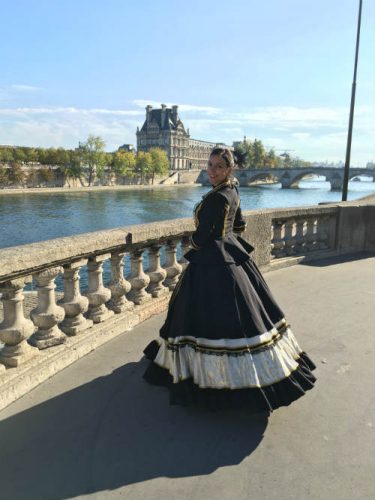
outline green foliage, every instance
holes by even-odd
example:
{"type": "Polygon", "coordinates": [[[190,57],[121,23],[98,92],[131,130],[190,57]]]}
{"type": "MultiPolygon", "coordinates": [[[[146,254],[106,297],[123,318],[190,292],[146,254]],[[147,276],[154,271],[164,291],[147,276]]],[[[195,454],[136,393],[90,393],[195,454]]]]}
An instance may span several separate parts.
{"type": "Polygon", "coordinates": [[[8,174],[8,169],[0,165],[0,184],[4,185],[5,183],[6,185],[9,179],[8,174]]]}
{"type": "Polygon", "coordinates": [[[141,183],[143,183],[145,178],[148,174],[152,173],[152,157],[150,153],[148,152],[139,151],[136,158],[136,172],[140,175],[141,179],[141,183]]]}
{"type": "Polygon", "coordinates": [[[13,158],[15,162],[25,162],[26,160],[26,155],[23,148],[20,148],[18,147],[13,149],[13,158]]]}
{"type": "Polygon", "coordinates": [[[35,186],[38,176],[36,169],[31,169],[28,174],[26,180],[27,184],[31,184],[33,188],[35,186]]]}
{"type": "Polygon", "coordinates": [[[38,170],[38,173],[40,177],[43,182],[49,182],[55,177],[51,168],[49,168],[43,167],[38,170]]]}
{"type": "Polygon", "coordinates": [[[79,143],[79,146],[76,150],[77,156],[84,171],[88,173],[89,183],[90,187],[95,176],[101,178],[104,174],[104,167],[107,159],[104,151],[105,143],[99,136],[90,135],[85,143],[79,143]]]}
{"type": "Polygon", "coordinates": [[[13,149],[8,147],[0,147],[0,162],[7,163],[13,161],[13,149]]]}
{"type": "Polygon", "coordinates": [[[13,162],[9,170],[8,175],[9,181],[13,184],[23,184],[23,183],[25,179],[25,174],[20,164],[15,162],[13,162]]]}
{"type": "Polygon", "coordinates": [[[286,151],[280,155],[276,155],[274,149],[272,148],[267,151],[261,140],[255,139],[252,141],[245,138],[243,141],[236,145],[235,150],[240,152],[242,154],[246,154],[246,160],[243,165],[240,165],[240,168],[275,168],[279,167],[288,168],[298,166],[308,167],[312,164],[299,158],[290,156],[286,151]]]}
{"type": "Polygon", "coordinates": [[[126,176],[131,177],[135,175],[136,157],[132,152],[120,150],[115,153],[112,158],[112,162],[111,167],[114,172],[115,172],[116,176],[126,176]]]}
{"type": "Polygon", "coordinates": [[[154,183],[155,174],[162,175],[168,173],[169,165],[168,157],[166,153],[163,149],[159,148],[151,148],[148,153],[151,155],[152,161],[150,169],[150,173],[152,174],[152,183],[154,183]]]}

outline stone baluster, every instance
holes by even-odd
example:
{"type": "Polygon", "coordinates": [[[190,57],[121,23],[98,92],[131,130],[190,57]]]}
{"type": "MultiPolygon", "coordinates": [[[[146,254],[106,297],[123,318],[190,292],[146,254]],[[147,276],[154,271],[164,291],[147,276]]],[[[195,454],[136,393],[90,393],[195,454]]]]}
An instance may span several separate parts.
{"type": "Polygon", "coordinates": [[[316,248],[316,220],[315,216],[311,217],[308,217],[306,223],[306,233],[305,238],[306,242],[305,247],[310,252],[315,250],[316,248]]]}
{"type": "Polygon", "coordinates": [[[285,233],[284,237],[285,247],[285,252],[287,256],[289,256],[295,254],[295,248],[294,250],[295,241],[295,237],[293,233],[294,232],[295,220],[291,218],[286,221],[285,226],[285,233]]]}
{"type": "Polygon", "coordinates": [[[303,219],[297,219],[296,222],[296,228],[295,239],[294,252],[297,253],[303,253],[306,241],[305,243],[305,220],[303,219]]]}
{"type": "Polygon", "coordinates": [[[129,300],[133,301],[135,304],[139,305],[151,299],[151,295],[150,295],[145,291],[150,282],[150,277],[144,272],[143,267],[143,249],[139,249],[131,252],[130,256],[131,264],[131,273],[128,279],[132,287],[128,295],[129,300]]]}
{"type": "Polygon", "coordinates": [[[123,271],[124,265],[123,260],[126,253],[122,251],[112,252],[110,260],[111,264],[111,275],[112,277],[111,282],[108,287],[111,291],[112,297],[110,303],[111,309],[116,313],[120,313],[134,308],[134,304],[126,298],[126,294],[131,290],[131,283],[125,279],[123,271]]]}
{"type": "Polygon", "coordinates": [[[88,291],[86,295],[89,301],[89,307],[87,317],[95,323],[100,323],[106,320],[114,314],[114,312],[108,309],[105,304],[111,297],[111,291],[103,285],[103,262],[110,257],[110,254],[104,254],[88,258],[88,291]]]}
{"type": "Polygon", "coordinates": [[[161,267],[160,262],[160,251],[161,245],[155,245],[149,248],[149,268],[147,274],[150,279],[150,283],[146,290],[154,297],[158,297],[168,292],[168,288],[162,285],[165,279],[167,274],[166,270],[161,267]]]}
{"type": "Polygon", "coordinates": [[[272,258],[279,258],[285,256],[285,242],[283,236],[284,221],[280,220],[275,220],[273,224],[273,239],[272,243],[273,247],[272,252],[272,258]]]}
{"type": "Polygon", "coordinates": [[[31,320],[24,318],[23,300],[24,302],[23,288],[28,280],[25,278],[19,278],[0,284],[0,292],[2,293],[3,311],[3,320],[0,324],[0,340],[5,344],[0,353],[0,370],[4,370],[4,365],[8,367],[16,367],[39,353],[38,349],[31,346],[26,341],[34,331],[35,327],[31,320]]]}
{"type": "Polygon", "coordinates": [[[181,257],[178,262],[181,266],[183,271],[185,269],[188,264],[188,261],[184,258],[184,254],[190,249],[190,237],[188,236],[184,236],[181,240],[181,257]]]}
{"type": "Polygon", "coordinates": [[[58,301],[58,305],[61,305],[65,311],[65,317],[63,321],[60,325],[61,330],[67,335],[74,336],[92,326],[93,325],[93,321],[84,317],[83,313],[87,312],[89,304],[88,298],[80,294],[80,281],[79,272],[82,266],[87,265],[87,259],[81,259],[81,260],[70,263],[63,266],[64,270],[64,274],[63,278],[64,282],[64,298],[58,301]]]}
{"type": "Polygon", "coordinates": [[[38,306],[30,312],[30,316],[34,323],[38,328],[36,332],[31,336],[29,342],[40,349],[44,349],[65,342],[66,336],[60,329],[58,325],[65,317],[65,313],[64,309],[56,304],[55,289],[55,279],[63,269],[59,266],[44,270],[33,275],[37,285],[38,306]]]}
{"type": "Polygon", "coordinates": [[[166,264],[165,268],[167,273],[167,277],[164,283],[169,289],[172,292],[178,281],[180,275],[182,271],[182,266],[177,262],[176,255],[177,254],[176,249],[177,240],[168,240],[166,250],[166,264]]]}
{"type": "Polygon", "coordinates": [[[317,235],[318,245],[319,249],[325,249],[329,248],[330,244],[331,228],[331,219],[329,216],[325,215],[325,216],[320,217],[317,222],[317,235]]]}

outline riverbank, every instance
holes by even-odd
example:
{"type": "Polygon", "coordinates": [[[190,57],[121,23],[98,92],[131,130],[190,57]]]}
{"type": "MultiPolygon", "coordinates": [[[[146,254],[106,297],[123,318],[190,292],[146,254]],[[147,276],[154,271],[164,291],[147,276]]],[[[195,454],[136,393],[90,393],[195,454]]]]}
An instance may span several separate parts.
{"type": "Polygon", "coordinates": [[[60,187],[51,187],[29,188],[8,188],[0,189],[0,195],[5,194],[38,194],[49,193],[47,194],[56,193],[75,193],[101,191],[119,191],[140,190],[167,189],[185,187],[201,187],[201,184],[195,183],[182,183],[180,184],[165,184],[143,185],[116,185],[100,186],[60,187]]]}

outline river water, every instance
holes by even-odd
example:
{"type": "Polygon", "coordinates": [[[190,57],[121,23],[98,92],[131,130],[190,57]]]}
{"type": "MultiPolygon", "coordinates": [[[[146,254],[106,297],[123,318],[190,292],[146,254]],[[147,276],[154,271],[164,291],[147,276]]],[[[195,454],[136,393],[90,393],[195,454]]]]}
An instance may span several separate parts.
{"type": "MultiPolygon", "coordinates": [[[[192,216],[193,207],[210,188],[190,186],[174,188],[170,187],[140,190],[76,192],[56,193],[25,193],[0,195],[0,248],[18,245],[70,235],[162,220],[192,216]]],[[[341,201],[341,192],[330,191],[330,184],[321,179],[300,182],[300,189],[281,189],[280,184],[240,188],[241,203],[243,210],[254,209],[313,205],[320,202],[341,201]]],[[[348,200],[375,193],[375,183],[367,181],[349,183],[348,200]]]]}

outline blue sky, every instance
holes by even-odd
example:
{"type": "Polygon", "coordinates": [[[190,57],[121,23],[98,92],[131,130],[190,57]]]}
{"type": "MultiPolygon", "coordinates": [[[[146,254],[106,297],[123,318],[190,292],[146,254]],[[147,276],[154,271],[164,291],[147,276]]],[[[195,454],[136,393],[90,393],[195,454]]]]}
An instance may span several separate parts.
{"type": "MultiPolygon", "coordinates": [[[[113,150],[123,143],[136,143],[135,131],[144,121],[145,105],[178,104],[181,118],[193,138],[227,143],[247,137],[260,139],[268,146],[278,150],[291,149],[293,155],[309,160],[324,161],[344,161],[353,69],[358,5],[358,0],[190,0],[185,3],[168,0],[0,0],[2,27],[0,51],[0,144],[74,148],[90,134],[100,135],[106,142],[107,150],[113,150]]],[[[352,151],[352,165],[362,165],[375,158],[375,4],[372,0],[364,0],[352,151]]]]}

